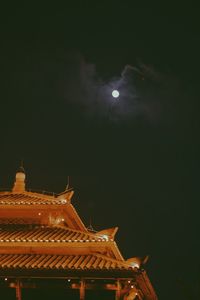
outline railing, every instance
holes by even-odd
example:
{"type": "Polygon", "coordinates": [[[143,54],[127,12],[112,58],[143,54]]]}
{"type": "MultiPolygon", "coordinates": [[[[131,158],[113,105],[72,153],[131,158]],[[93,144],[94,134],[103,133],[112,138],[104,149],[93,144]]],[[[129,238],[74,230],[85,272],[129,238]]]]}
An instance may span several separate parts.
{"type": "MultiPolygon", "coordinates": [[[[59,195],[58,193],[42,190],[32,189],[28,189],[25,191],[35,193],[45,194],[44,195],[58,196],[59,195]]],[[[13,190],[10,188],[0,188],[0,191],[6,192],[10,192],[13,190]]]]}
{"type": "MultiPolygon", "coordinates": [[[[57,193],[43,190],[33,189],[28,189],[25,191],[35,193],[45,194],[43,195],[48,195],[56,197],[60,196],[60,195],[65,193],[66,191],[65,191],[61,193],[57,193]]],[[[12,192],[12,189],[10,188],[0,188],[0,191],[7,192],[12,192]]],[[[67,192],[72,190],[72,188],[68,188],[67,190],[67,192]]]]}
{"type": "Polygon", "coordinates": [[[54,192],[47,191],[43,190],[32,189],[28,189],[27,192],[38,193],[48,195],[54,196],[58,196],[58,194],[54,192]]]}

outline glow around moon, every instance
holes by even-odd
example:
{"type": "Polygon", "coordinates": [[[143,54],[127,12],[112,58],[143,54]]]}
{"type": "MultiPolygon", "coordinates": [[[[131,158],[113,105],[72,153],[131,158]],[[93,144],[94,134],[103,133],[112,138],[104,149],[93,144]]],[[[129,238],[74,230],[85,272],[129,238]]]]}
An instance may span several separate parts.
{"type": "Polygon", "coordinates": [[[112,95],[114,98],[118,98],[120,94],[118,90],[114,90],[112,91],[112,95]]]}

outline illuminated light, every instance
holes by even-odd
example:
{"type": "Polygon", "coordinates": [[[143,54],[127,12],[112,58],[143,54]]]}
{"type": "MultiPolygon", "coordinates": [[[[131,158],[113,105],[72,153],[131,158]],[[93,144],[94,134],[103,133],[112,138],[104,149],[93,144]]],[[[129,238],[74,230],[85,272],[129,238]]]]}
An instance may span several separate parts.
{"type": "Polygon", "coordinates": [[[108,241],[109,240],[108,235],[102,235],[102,238],[105,240],[103,241],[108,241]]]}
{"type": "Polygon", "coordinates": [[[131,281],[129,279],[128,281],[129,285],[131,281]]]}
{"type": "Polygon", "coordinates": [[[112,91],[112,95],[114,98],[118,98],[119,96],[120,95],[118,90],[114,90],[112,91]]]}
{"type": "Polygon", "coordinates": [[[131,265],[130,266],[133,268],[135,268],[139,269],[139,265],[137,263],[133,262],[129,264],[131,265]]]}
{"type": "Polygon", "coordinates": [[[131,285],[132,290],[134,287],[134,285],[131,285]]]}
{"type": "Polygon", "coordinates": [[[38,215],[41,216],[41,213],[39,211],[38,215]]]}
{"type": "Polygon", "coordinates": [[[66,219],[62,218],[62,222],[66,221],[64,220],[66,219]]]}
{"type": "Polygon", "coordinates": [[[3,279],[6,281],[9,279],[7,278],[3,279]]]}
{"type": "Polygon", "coordinates": [[[11,282],[9,285],[10,287],[15,288],[15,286],[16,286],[14,282],[11,282]]]}
{"type": "Polygon", "coordinates": [[[70,279],[66,280],[69,282],[72,280],[70,279]]]}

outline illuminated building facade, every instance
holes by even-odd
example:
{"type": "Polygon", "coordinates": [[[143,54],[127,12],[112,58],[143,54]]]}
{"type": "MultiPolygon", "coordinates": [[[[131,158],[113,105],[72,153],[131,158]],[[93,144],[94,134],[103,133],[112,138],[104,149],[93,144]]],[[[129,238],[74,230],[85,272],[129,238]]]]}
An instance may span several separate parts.
{"type": "Polygon", "coordinates": [[[114,239],[118,228],[112,228],[96,232],[86,228],[71,202],[73,191],[69,186],[63,193],[55,195],[35,192],[26,190],[25,185],[25,171],[21,168],[16,174],[16,179],[12,191],[0,191],[0,292],[4,299],[28,300],[37,299],[87,299],[101,299],[130,300],[135,299],[158,300],[143,266],[144,261],[136,257],[126,260],[122,256],[114,239]]]}

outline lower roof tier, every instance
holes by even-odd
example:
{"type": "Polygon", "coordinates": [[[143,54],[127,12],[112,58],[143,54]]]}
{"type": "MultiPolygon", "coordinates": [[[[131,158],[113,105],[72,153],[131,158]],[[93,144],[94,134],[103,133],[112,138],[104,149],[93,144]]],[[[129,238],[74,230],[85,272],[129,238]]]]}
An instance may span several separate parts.
{"type": "Polygon", "coordinates": [[[104,279],[102,278],[111,279],[125,279],[133,280],[138,288],[143,292],[147,300],[157,300],[157,297],[146,273],[143,269],[134,268],[124,262],[109,258],[103,255],[98,254],[86,255],[59,255],[37,254],[0,254],[0,277],[9,278],[7,277],[16,278],[65,278],[91,278],[104,279]]]}
{"type": "Polygon", "coordinates": [[[0,254],[0,275],[3,270],[55,270],[90,270],[103,270],[101,271],[110,270],[138,270],[123,262],[109,258],[103,255],[98,254],[86,255],[59,255],[37,254],[0,254]]]}
{"type": "MultiPolygon", "coordinates": [[[[19,253],[17,254],[28,253],[40,254],[42,253],[47,254],[70,255],[85,255],[93,253],[100,253],[121,261],[125,261],[124,260],[114,240],[104,233],[106,231],[94,232],[75,230],[64,226],[52,226],[30,225],[26,224],[22,225],[10,224],[0,224],[0,253],[19,253]]],[[[132,265],[130,261],[128,265],[132,265]]]]}

